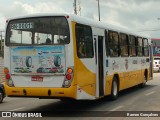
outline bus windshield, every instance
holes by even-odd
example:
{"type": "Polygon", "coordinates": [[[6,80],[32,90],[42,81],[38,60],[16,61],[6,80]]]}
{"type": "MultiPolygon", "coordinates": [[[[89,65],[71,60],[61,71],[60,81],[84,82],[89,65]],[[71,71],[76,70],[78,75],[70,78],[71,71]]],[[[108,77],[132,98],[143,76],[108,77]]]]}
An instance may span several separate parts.
{"type": "Polygon", "coordinates": [[[65,17],[55,16],[57,17],[41,17],[27,18],[11,20],[8,25],[7,29],[7,33],[6,42],[5,42],[7,46],[12,45],[18,45],[16,46],[23,45],[33,45],[52,44],[67,44],[70,42],[69,27],[68,23],[65,17]]]}

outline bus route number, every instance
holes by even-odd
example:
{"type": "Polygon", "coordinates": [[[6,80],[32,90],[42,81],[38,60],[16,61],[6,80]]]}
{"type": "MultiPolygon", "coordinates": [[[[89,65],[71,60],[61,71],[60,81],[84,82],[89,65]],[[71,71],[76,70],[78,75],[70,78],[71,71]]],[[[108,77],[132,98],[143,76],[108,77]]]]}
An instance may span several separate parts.
{"type": "Polygon", "coordinates": [[[22,29],[32,29],[33,27],[33,23],[14,23],[16,24],[12,24],[10,25],[11,29],[21,30],[22,29]]]}

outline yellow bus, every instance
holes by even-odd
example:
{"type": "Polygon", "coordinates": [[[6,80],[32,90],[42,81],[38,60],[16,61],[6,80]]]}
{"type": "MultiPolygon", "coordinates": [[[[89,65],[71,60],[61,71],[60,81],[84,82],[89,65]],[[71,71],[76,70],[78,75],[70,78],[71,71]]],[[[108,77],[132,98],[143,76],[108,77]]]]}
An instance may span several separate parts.
{"type": "Polygon", "coordinates": [[[64,99],[87,100],[94,100],[105,96],[110,95],[112,99],[117,99],[119,91],[129,88],[136,85],[145,86],[146,82],[152,79],[153,76],[152,71],[152,62],[151,41],[148,36],[142,35],[132,31],[133,30],[128,30],[112,25],[68,14],[43,14],[41,15],[36,15],[13,18],[6,21],[6,33],[4,49],[4,59],[5,87],[6,95],[9,97],[30,97],[43,98],[64,99]]]}

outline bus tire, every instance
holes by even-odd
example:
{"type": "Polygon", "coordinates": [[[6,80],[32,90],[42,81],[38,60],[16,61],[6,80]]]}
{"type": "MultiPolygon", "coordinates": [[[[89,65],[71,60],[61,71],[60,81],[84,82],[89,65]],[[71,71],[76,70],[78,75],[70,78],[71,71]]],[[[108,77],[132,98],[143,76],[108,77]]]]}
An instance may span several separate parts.
{"type": "Polygon", "coordinates": [[[26,59],[26,65],[27,67],[31,67],[32,65],[32,58],[29,56],[27,56],[26,59]]]}
{"type": "Polygon", "coordinates": [[[139,86],[140,88],[144,88],[146,86],[147,78],[145,74],[144,77],[143,84],[142,82],[139,86]]]}
{"type": "Polygon", "coordinates": [[[118,85],[118,81],[117,77],[114,77],[112,83],[111,96],[111,100],[116,100],[118,97],[119,88],[118,85]]]}
{"type": "Polygon", "coordinates": [[[77,102],[77,100],[69,98],[65,99],[66,98],[62,98],[59,100],[65,103],[73,103],[77,102]]]}
{"type": "Polygon", "coordinates": [[[55,56],[54,59],[54,64],[57,68],[58,67],[61,65],[61,60],[60,56],[55,56]]]}

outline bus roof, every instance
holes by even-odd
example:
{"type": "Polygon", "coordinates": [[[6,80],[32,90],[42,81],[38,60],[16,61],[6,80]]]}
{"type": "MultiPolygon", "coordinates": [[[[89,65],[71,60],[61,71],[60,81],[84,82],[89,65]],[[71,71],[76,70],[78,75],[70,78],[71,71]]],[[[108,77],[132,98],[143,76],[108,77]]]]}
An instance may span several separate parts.
{"type": "Polygon", "coordinates": [[[71,15],[71,16],[73,19],[75,21],[79,23],[81,23],[95,27],[101,28],[109,30],[111,30],[115,31],[129,34],[133,35],[138,36],[149,38],[150,38],[150,36],[146,34],[137,32],[133,30],[121,27],[114,25],[99,21],[91,20],[93,19],[86,18],[79,16],[75,15],[71,15]]]}
{"type": "Polygon", "coordinates": [[[31,18],[35,17],[39,17],[52,16],[69,16],[69,19],[71,19],[71,21],[75,21],[75,22],[83,24],[92,26],[93,27],[101,28],[109,30],[111,30],[115,31],[129,34],[142,37],[150,38],[150,36],[145,34],[134,31],[135,30],[128,29],[114,25],[106,23],[99,21],[94,20],[80,16],[78,16],[76,15],[63,13],[59,14],[46,13],[44,14],[33,14],[22,16],[16,17],[9,19],[8,20],[8,21],[16,19],[26,18],[33,17],[31,18]]]}

